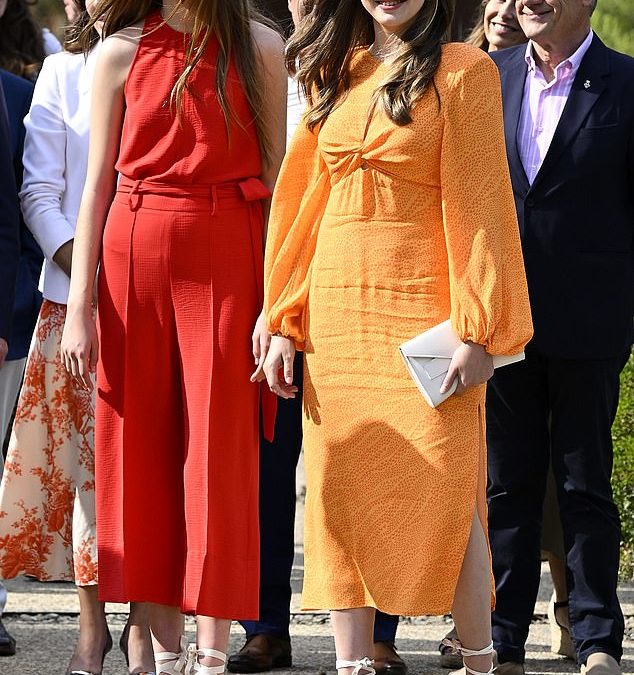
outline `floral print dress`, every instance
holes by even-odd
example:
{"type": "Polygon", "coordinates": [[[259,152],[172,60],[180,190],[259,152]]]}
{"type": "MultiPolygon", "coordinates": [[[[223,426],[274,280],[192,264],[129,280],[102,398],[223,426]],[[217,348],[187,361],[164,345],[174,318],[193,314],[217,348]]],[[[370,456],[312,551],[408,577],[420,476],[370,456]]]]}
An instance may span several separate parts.
{"type": "Polygon", "coordinates": [[[94,395],[80,388],[62,366],[58,355],[67,306],[44,300],[27,363],[24,383],[19,399],[0,491],[0,575],[4,580],[24,573],[43,581],[73,581],[80,586],[97,584],[94,457],[94,395]]]}

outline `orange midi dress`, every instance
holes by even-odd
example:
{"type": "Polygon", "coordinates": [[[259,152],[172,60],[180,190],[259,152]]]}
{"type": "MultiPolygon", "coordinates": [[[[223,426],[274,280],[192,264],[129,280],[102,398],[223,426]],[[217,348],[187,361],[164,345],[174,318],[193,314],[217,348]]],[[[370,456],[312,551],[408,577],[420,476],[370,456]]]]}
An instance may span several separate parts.
{"type": "Polygon", "coordinates": [[[263,218],[260,200],[270,195],[260,180],[261,162],[253,115],[233,64],[228,75],[227,92],[234,114],[228,134],[215,90],[218,43],[213,38],[189,79],[179,119],[169,100],[172,89],[183,68],[188,36],[171,29],[156,12],[148,17],[125,87],[126,110],[117,168],[122,176],[105,226],[98,289],[100,356],[97,375],[96,434],[96,491],[100,597],[109,601],[145,601],[181,607],[183,612],[229,618],[257,618],[259,599],[258,470],[260,389],[248,380],[252,371],[251,334],[262,303],[263,218]]]}
{"type": "Polygon", "coordinates": [[[361,48],[351,62],[351,90],[315,134],[301,125],[291,144],[275,189],[265,259],[265,306],[270,331],[290,336],[305,353],[304,398],[304,439],[307,485],[305,520],[305,565],[303,609],[371,606],[391,614],[414,615],[449,613],[476,509],[486,532],[484,386],[478,386],[432,410],[421,396],[401,361],[398,345],[449,317],[461,339],[483,344],[491,354],[519,353],[533,333],[518,229],[505,153],[500,87],[496,67],[487,55],[466,45],[445,45],[434,83],[412,110],[413,123],[397,127],[380,108],[369,114],[373,92],[385,76],[387,67],[361,48]]]}

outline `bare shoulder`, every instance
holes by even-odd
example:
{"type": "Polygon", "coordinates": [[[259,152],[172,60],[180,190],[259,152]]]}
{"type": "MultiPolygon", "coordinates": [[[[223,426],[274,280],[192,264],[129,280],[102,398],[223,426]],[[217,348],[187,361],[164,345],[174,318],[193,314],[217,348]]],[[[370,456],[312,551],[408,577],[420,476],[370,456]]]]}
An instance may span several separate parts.
{"type": "Polygon", "coordinates": [[[126,76],[134,57],[143,32],[143,22],[122,29],[104,39],[100,49],[99,60],[101,67],[116,72],[124,72],[126,76]]]}
{"type": "Polygon", "coordinates": [[[442,91],[449,93],[453,90],[462,90],[471,83],[476,84],[484,92],[491,88],[499,88],[499,77],[497,67],[491,58],[483,51],[471,45],[460,43],[450,43],[443,45],[440,63],[435,78],[436,84],[442,95],[442,91]]]}
{"type": "Polygon", "coordinates": [[[262,54],[266,56],[277,56],[284,53],[284,42],[282,37],[276,30],[257,21],[251,21],[251,31],[255,42],[262,54]]]}

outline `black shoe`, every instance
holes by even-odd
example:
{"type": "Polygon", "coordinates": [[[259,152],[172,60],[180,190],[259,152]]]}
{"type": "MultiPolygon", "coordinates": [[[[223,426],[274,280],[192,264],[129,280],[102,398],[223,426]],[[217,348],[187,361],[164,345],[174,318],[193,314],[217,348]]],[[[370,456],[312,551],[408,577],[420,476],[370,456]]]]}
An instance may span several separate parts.
{"type": "Polygon", "coordinates": [[[0,618],[0,656],[11,656],[15,655],[16,651],[16,640],[8,633],[0,618]]]}
{"type": "Polygon", "coordinates": [[[276,668],[287,668],[292,666],[291,647],[290,640],[267,634],[258,634],[248,638],[245,644],[239,652],[230,656],[227,665],[227,670],[232,673],[256,673],[269,671],[276,668]]]}
{"type": "Polygon", "coordinates": [[[377,675],[407,675],[408,669],[406,664],[397,652],[395,648],[394,643],[386,641],[378,641],[374,643],[374,655],[373,666],[377,675]]]}

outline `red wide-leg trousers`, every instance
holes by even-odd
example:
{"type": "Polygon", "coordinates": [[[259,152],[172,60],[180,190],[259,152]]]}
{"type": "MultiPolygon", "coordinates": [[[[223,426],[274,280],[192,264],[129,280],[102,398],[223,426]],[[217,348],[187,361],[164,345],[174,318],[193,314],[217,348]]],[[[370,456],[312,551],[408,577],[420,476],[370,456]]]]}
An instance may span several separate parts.
{"type": "Polygon", "coordinates": [[[181,607],[184,612],[226,618],[257,618],[259,585],[258,477],[259,420],[259,387],[248,380],[254,368],[250,337],[261,305],[262,221],[260,201],[266,189],[257,181],[216,186],[165,186],[122,179],[104,230],[98,301],[100,356],[97,376],[96,441],[96,491],[100,598],[111,602],[144,601],[181,607]]]}

